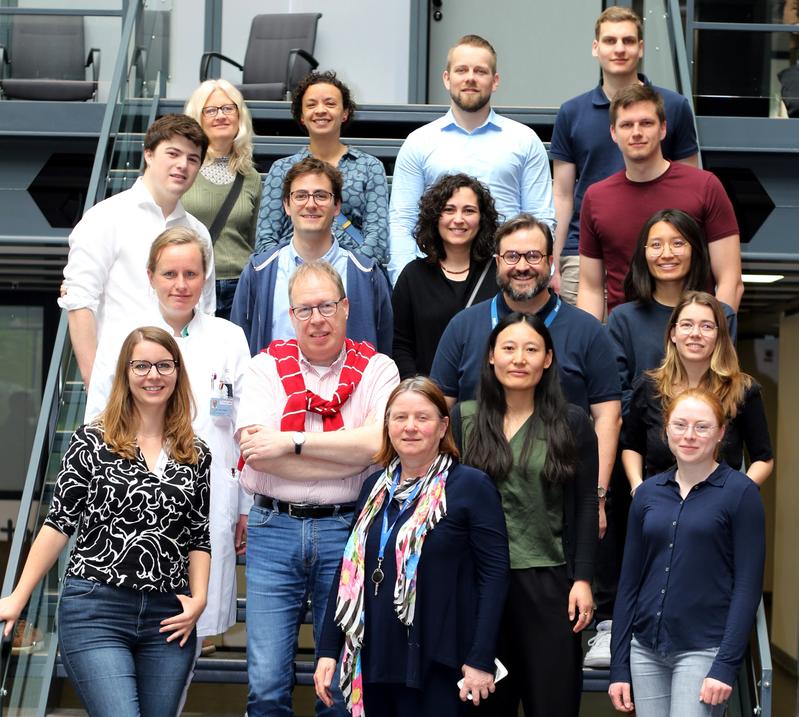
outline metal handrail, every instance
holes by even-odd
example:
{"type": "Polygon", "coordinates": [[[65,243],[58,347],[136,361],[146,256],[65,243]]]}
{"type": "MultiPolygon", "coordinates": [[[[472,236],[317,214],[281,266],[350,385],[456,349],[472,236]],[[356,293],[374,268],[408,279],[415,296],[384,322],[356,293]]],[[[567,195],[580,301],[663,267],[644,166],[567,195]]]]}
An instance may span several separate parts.
{"type": "MultiPolygon", "coordinates": [[[[46,467],[46,459],[51,453],[56,430],[58,411],[66,382],[64,374],[71,346],[69,338],[67,312],[62,310],[47,376],[43,397],[21,499],[16,528],[13,536],[2,588],[2,596],[10,593],[16,581],[23,547],[28,533],[30,516],[35,494],[39,491],[46,467]]],[[[128,3],[124,16],[116,64],[112,75],[108,102],[105,110],[84,208],[84,212],[96,203],[104,175],[113,127],[118,126],[119,122],[122,94],[125,90],[127,55],[133,33],[136,17],[143,0],[136,0],[128,3]]],[[[5,678],[4,655],[0,655],[0,677],[5,678]]],[[[22,12],[21,14],[64,14],[61,12],[22,12]]],[[[112,12],[88,11],[92,15],[110,15],[112,12]]],[[[15,14],[4,11],[17,8],[1,8],[0,14],[15,14]]],[[[0,621],[0,635],[5,625],[0,621]]]]}
{"type": "Polygon", "coordinates": [[[771,717],[772,709],[773,666],[770,648],[770,641],[763,600],[761,598],[756,617],[756,639],[760,672],[760,678],[756,681],[756,685],[759,690],[759,717],[771,717]]]}

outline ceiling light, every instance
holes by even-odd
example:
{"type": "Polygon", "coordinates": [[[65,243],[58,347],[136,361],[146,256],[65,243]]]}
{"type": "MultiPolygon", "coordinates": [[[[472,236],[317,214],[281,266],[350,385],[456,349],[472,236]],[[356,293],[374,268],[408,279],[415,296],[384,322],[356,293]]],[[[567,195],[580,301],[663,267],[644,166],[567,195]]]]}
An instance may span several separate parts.
{"type": "Polygon", "coordinates": [[[745,283],[752,283],[767,284],[774,283],[784,278],[784,275],[776,274],[742,274],[742,281],[745,283]]]}

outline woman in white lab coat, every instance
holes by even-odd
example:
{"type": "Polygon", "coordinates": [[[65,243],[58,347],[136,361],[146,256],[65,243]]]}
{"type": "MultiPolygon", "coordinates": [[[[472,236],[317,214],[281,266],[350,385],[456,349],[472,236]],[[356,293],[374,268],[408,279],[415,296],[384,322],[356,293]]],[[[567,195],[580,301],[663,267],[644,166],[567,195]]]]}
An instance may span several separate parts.
{"type": "MultiPolygon", "coordinates": [[[[175,227],[165,231],[153,242],[148,261],[147,273],[158,300],[159,314],[152,316],[152,323],[169,331],[177,341],[190,382],[195,404],[194,431],[208,444],[212,455],[211,478],[210,523],[212,555],[207,607],[197,624],[198,638],[224,633],[236,621],[236,552],[244,553],[246,545],[246,518],[251,500],[238,486],[236,467],[239,454],[234,432],[243,374],[250,357],[247,341],[242,330],[231,322],[203,313],[196,309],[202,291],[206,267],[209,259],[200,238],[189,228],[175,227]]],[[[92,380],[92,399],[87,407],[87,421],[101,411],[110,390],[112,375],[98,375],[96,370],[92,380]]]]}

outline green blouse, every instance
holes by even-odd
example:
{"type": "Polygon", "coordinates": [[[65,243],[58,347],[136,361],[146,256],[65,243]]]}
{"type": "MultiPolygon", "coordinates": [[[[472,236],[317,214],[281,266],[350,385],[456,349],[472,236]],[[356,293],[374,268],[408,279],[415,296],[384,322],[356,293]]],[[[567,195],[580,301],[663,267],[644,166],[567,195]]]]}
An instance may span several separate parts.
{"type": "MultiPolygon", "coordinates": [[[[566,563],[562,540],[564,503],[563,486],[546,481],[541,477],[546,457],[546,443],[542,436],[535,435],[533,444],[528,452],[526,466],[521,465],[523,447],[529,424],[534,419],[531,415],[509,441],[513,459],[513,466],[509,474],[496,484],[501,496],[506,520],[512,569],[560,566],[566,563]]],[[[468,401],[461,404],[464,451],[468,447],[476,406],[476,401],[468,401]]]]}

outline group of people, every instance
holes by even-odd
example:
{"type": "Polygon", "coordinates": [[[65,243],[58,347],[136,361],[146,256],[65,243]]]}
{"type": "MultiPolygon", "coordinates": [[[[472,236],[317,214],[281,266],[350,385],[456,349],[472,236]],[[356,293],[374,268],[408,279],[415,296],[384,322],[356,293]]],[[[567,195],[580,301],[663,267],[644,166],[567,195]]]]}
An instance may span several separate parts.
{"type": "Polygon", "coordinates": [[[0,618],[11,624],[73,533],[78,532],[58,612],[63,662],[91,716],[178,715],[204,638],[225,632],[236,617],[235,555],[246,554],[248,715],[290,715],[298,628],[310,599],[316,648],[317,715],[457,715],[473,708],[495,715],[578,715],[582,681],[581,631],[612,612],[611,698],[616,709],[646,716],[719,714],[732,689],[762,588],[764,515],[757,489],[774,466],[760,388],[739,366],[734,344],[741,285],[738,229],[729,199],[715,176],[697,168],[693,120],[684,97],[654,87],[636,70],[643,51],[640,19],[628,8],[612,7],[597,19],[593,50],[603,74],[598,87],[563,104],[553,134],[554,181],[545,149],[532,130],[494,112],[489,101],[499,82],[494,49],[483,37],[466,35],[449,52],[443,78],[452,100],[447,115],[411,133],[398,154],[390,198],[381,162],[341,141],[341,131],[357,110],[349,89],[333,72],[313,72],[294,90],[291,113],[310,138],[306,149],[273,164],[263,183],[252,162],[252,121],[239,91],[224,80],[207,80],[192,94],[184,115],[164,115],[146,131],[143,174],[132,188],[92,207],[73,231],[59,304],[68,311],[71,340],[87,392],[86,422],[69,443],[49,513],[13,593],[0,601],[0,618]],[[605,507],[627,477],[632,501],[620,572],[604,561],[615,517],[605,507]],[[618,600],[599,605],[601,588],[618,580],[618,600]]]}

